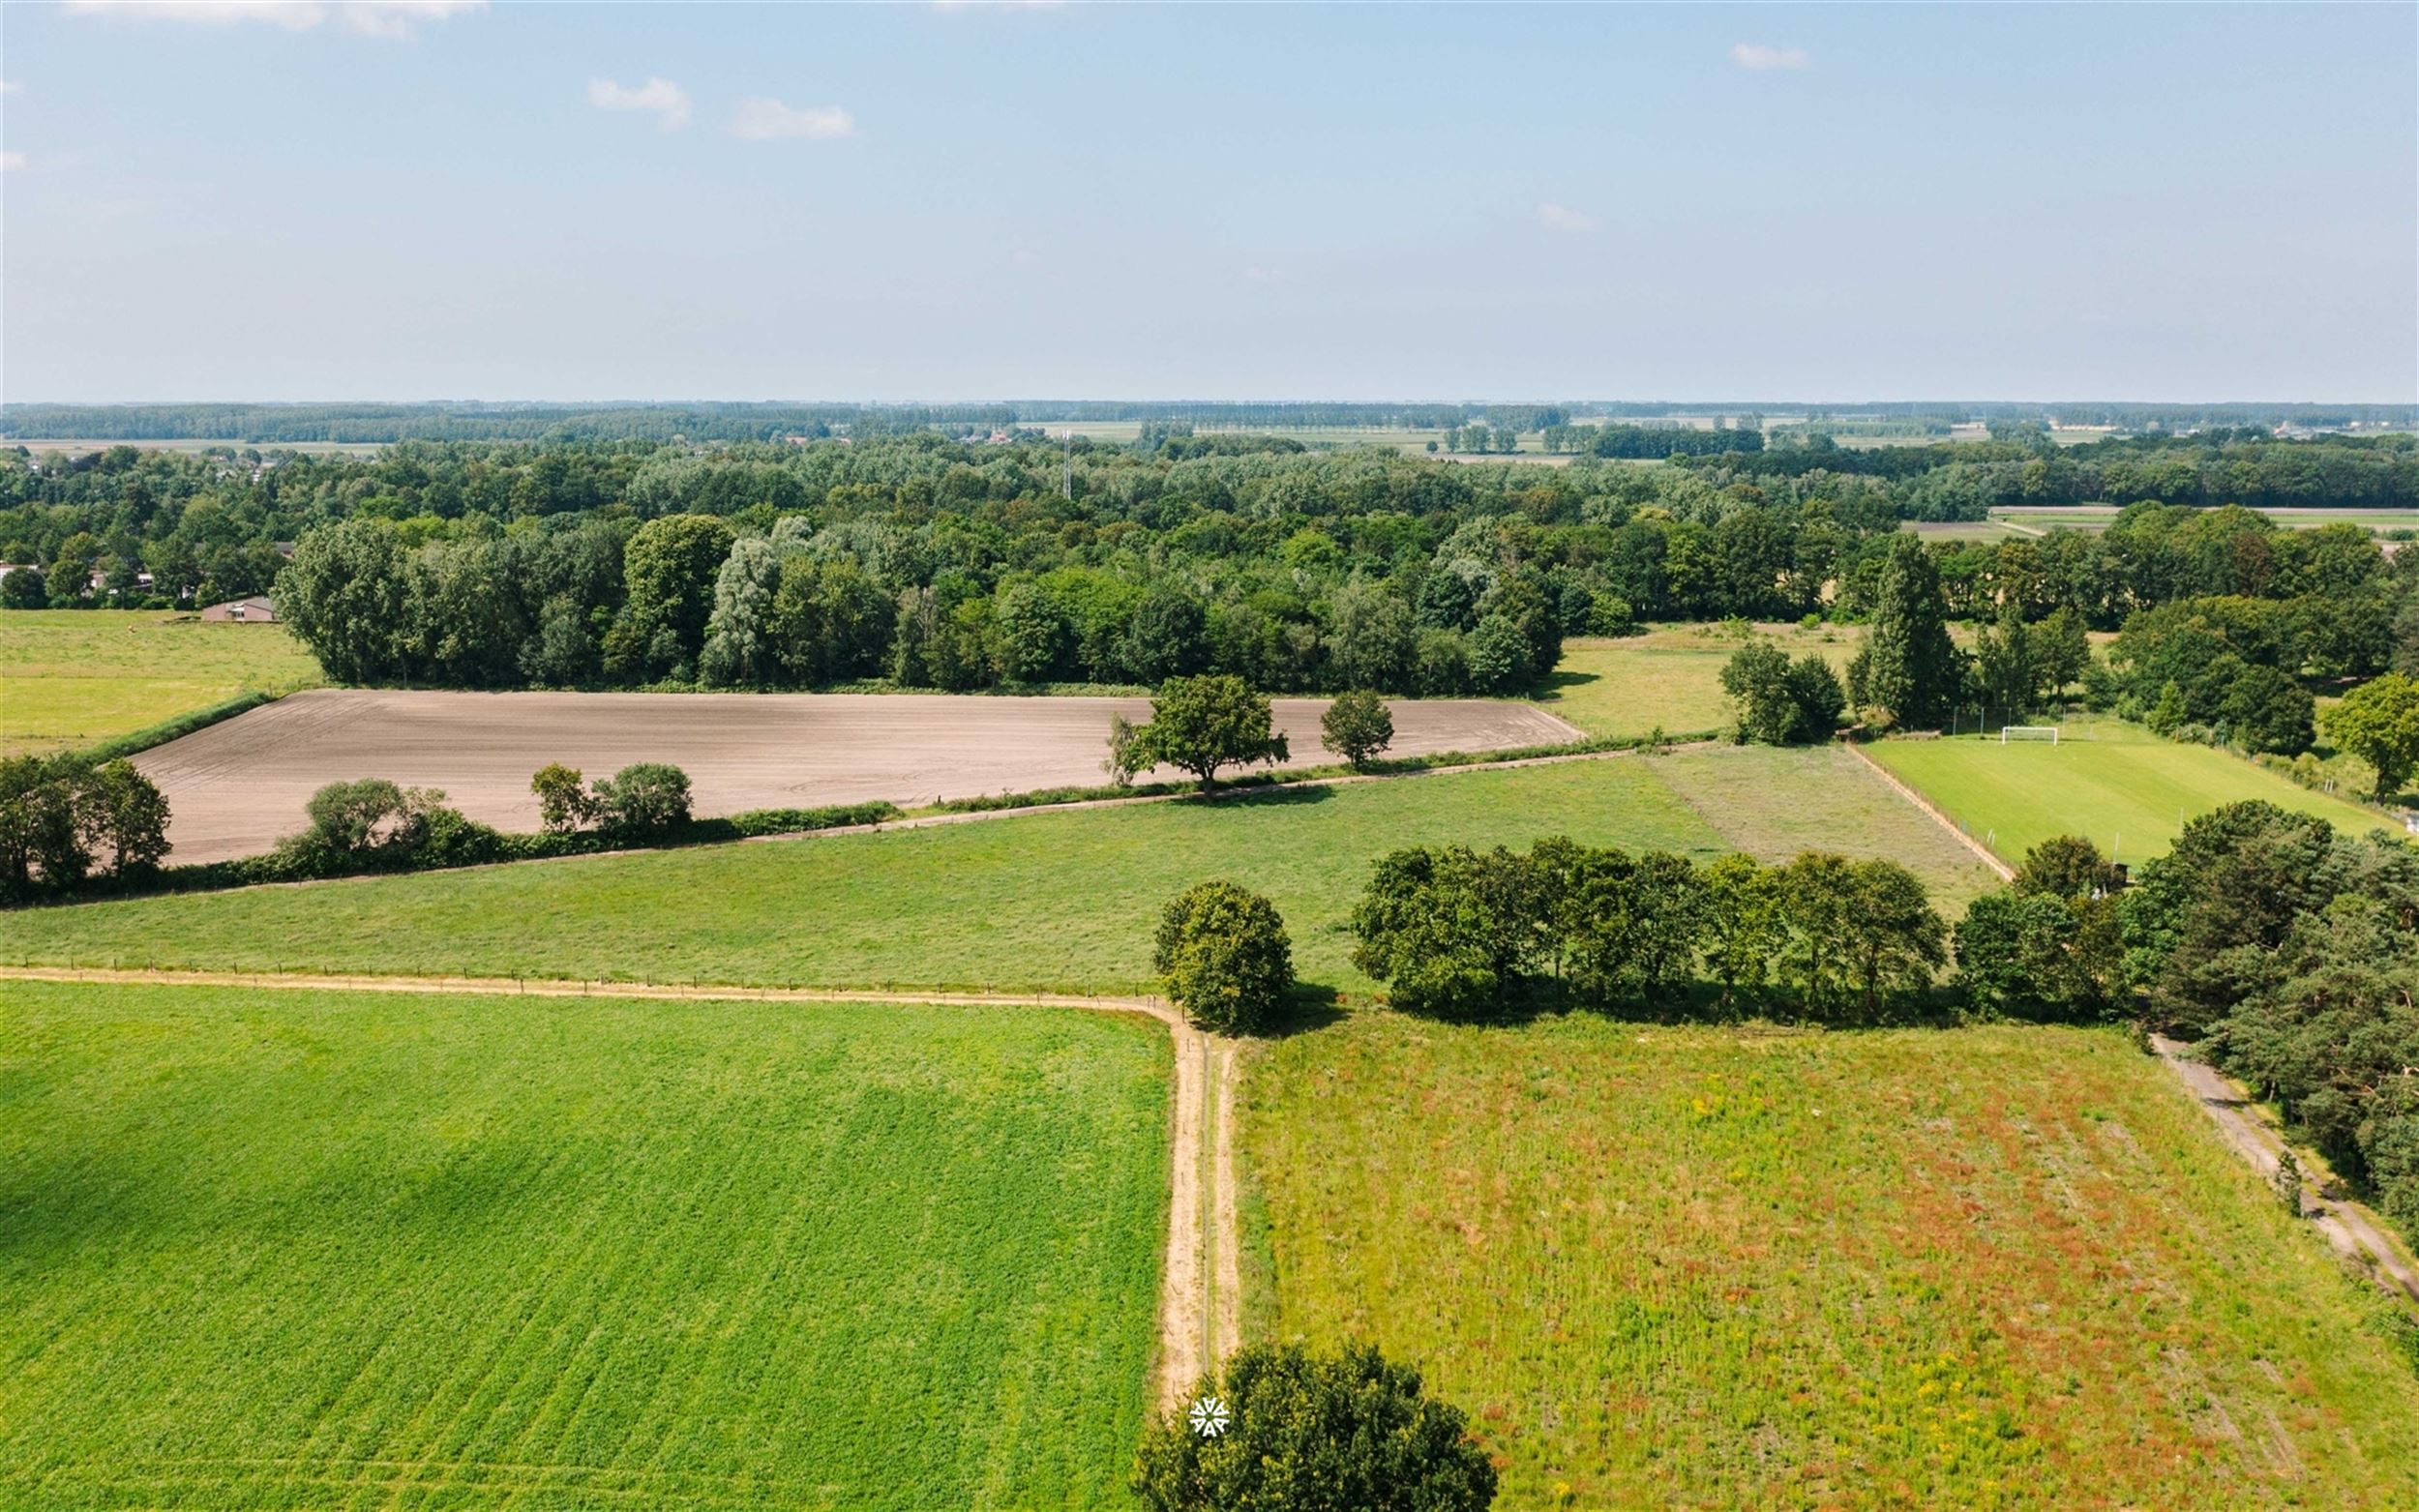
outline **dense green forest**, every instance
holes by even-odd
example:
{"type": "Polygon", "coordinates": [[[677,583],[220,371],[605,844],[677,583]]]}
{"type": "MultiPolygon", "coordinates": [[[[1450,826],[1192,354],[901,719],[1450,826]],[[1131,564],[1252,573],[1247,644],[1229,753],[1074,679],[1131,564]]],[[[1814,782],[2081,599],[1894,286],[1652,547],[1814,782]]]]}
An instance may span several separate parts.
{"type": "MultiPolygon", "coordinates": [[[[1042,682],[1153,683],[1178,672],[1233,671],[1269,690],[1513,691],[1551,667],[1563,635],[1618,633],[1636,620],[1865,616],[1897,525],[1955,480],[2050,478],[2148,479],[2195,502],[2229,479],[2255,497],[2419,503],[2419,462],[2409,442],[2208,437],[2109,442],[2051,453],[2028,437],[1856,454],[1792,447],[1641,463],[1581,455],[1566,465],[1443,463],[1382,450],[1309,452],[1297,442],[1236,434],[1162,434],[1136,444],[968,443],[926,430],[799,443],[404,442],[370,458],[228,450],[194,455],[114,447],[73,460],[0,452],[0,557],[43,568],[0,582],[9,603],[202,603],[279,586],[281,608],[338,679],[481,687],[645,685],[823,686],[868,678],[956,689],[1042,682]],[[1933,459],[1929,470],[1865,470],[1875,457],[1933,459]],[[2341,476],[2356,499],[2313,494],[2310,480],[2341,476]]],[[[2392,662],[2407,591],[2374,540],[2350,525],[2286,532],[2249,509],[2191,509],[2144,498],[2103,532],[1931,546],[1950,613],[2043,619],[2062,608],[2101,630],[2167,605],[2239,656],[2299,676],[2366,677],[2392,662]],[[2257,602],[2259,613],[2205,610],[2216,600],[2257,602]]]]}

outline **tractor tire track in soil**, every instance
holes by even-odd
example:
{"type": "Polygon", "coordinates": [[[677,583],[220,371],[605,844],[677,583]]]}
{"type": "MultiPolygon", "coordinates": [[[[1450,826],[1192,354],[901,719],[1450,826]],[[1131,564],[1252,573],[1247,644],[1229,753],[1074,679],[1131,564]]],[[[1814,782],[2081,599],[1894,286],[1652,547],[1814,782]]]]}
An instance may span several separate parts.
{"type": "Polygon", "coordinates": [[[1063,1008],[1147,1016],[1169,1028],[1174,1051],[1170,1211],[1157,1313],[1157,1356],[1150,1400],[1159,1410],[1179,1407],[1201,1377],[1239,1342],[1239,1241],[1235,1188],[1233,1093],[1236,1043],[1201,1032],[1162,998],[1141,996],[790,989],[587,980],[0,966],[0,981],[130,985],[237,987],[283,990],[810,1003],[1063,1008]]]}

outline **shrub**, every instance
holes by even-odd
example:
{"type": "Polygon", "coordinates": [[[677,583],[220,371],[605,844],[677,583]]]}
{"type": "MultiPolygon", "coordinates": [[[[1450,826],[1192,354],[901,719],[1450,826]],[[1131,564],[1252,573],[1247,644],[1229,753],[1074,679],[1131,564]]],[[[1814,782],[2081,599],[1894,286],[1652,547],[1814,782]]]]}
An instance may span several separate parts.
{"type": "Polygon", "coordinates": [[[668,763],[642,762],[624,767],[614,777],[594,784],[594,804],[605,828],[628,835],[666,831],[688,820],[691,814],[691,784],[683,769],[668,763]]]}
{"type": "Polygon", "coordinates": [[[1157,934],[1153,966],[1169,998],[1198,1026],[1217,1033],[1252,1032],[1271,1023],[1294,983],[1289,938],[1275,907],[1265,898],[1227,881],[1210,881],[1191,888],[1168,904],[1157,934]]]}
{"type": "Polygon", "coordinates": [[[582,772],[558,763],[550,763],[533,774],[529,787],[539,799],[542,825],[549,833],[565,834],[582,828],[596,819],[597,802],[584,788],[582,772]]]}
{"type": "Polygon", "coordinates": [[[28,564],[15,567],[0,579],[0,606],[15,608],[41,608],[47,604],[47,588],[45,575],[39,566],[28,564]]]}
{"type": "Polygon", "coordinates": [[[1357,770],[1389,747],[1395,731],[1389,709],[1374,691],[1357,691],[1344,694],[1335,698],[1322,716],[1322,731],[1326,746],[1344,756],[1357,770]]]}
{"type": "Polygon", "coordinates": [[[379,827],[400,825],[405,812],[405,794],[393,781],[375,778],[328,784],[315,791],[305,807],[311,825],[307,838],[329,851],[344,855],[369,850],[385,839],[379,827]]]}
{"type": "Polygon", "coordinates": [[[1418,1371],[1387,1362],[1373,1346],[1353,1346],[1330,1357],[1289,1346],[1245,1348],[1227,1362],[1221,1375],[1205,1377],[1193,1397],[1147,1429],[1132,1477],[1133,1490],[1153,1512],[1196,1512],[1247,1507],[1259,1512],[1479,1512],[1493,1503],[1496,1472],[1459,1409],[1424,1395],[1418,1371]],[[1213,1397],[1228,1414],[1225,1427],[1214,1435],[1196,1430],[1188,1414],[1213,1397]]]}

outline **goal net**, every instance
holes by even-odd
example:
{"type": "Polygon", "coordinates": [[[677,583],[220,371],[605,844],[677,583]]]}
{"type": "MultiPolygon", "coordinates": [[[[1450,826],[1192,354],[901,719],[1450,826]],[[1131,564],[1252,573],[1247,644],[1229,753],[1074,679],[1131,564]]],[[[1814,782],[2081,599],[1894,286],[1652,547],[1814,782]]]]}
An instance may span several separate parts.
{"type": "Polygon", "coordinates": [[[2054,745],[2059,742],[2059,729],[2055,726],[2006,726],[2000,731],[2003,746],[2013,740],[2046,741],[2054,745]]]}

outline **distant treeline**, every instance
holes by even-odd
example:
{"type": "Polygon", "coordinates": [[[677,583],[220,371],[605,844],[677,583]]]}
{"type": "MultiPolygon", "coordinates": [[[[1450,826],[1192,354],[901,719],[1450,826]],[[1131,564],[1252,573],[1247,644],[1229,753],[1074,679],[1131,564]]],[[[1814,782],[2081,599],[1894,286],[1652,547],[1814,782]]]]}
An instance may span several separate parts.
{"type": "MultiPolygon", "coordinates": [[[[1446,463],[1382,451],[1313,453],[1240,436],[1165,437],[1156,450],[1080,442],[961,443],[922,432],[802,445],[404,443],[373,457],[186,455],[115,447],[58,467],[0,452],[0,559],[40,568],[0,578],[0,600],[12,605],[185,604],[269,590],[338,678],[466,686],[605,686],[672,680],[811,686],[876,676],[949,688],[1043,681],[1153,682],[1170,672],[1233,671],[1269,690],[1498,691],[1535,674],[1549,635],[1618,633],[1636,620],[1863,616],[1912,484],[1829,469],[1756,472],[1747,454],[1648,466],[1583,457],[1564,465],[1446,463]],[[642,526],[686,519],[676,552],[632,559],[642,526]],[[708,663],[709,620],[728,597],[729,652],[708,663]]],[[[2137,504],[2104,533],[1934,546],[1951,613],[1988,618],[2011,603],[2029,619],[2065,608],[2101,630],[2165,603],[2230,595],[2293,606],[2289,646],[2329,646],[2321,662],[2346,672],[2387,656],[2400,604],[2378,545],[2351,526],[2287,533],[2255,514],[2137,504]]],[[[1975,442],[1957,452],[1995,460],[2021,447],[1975,442]]]]}
{"type": "Polygon", "coordinates": [[[1928,430],[1958,423],[2025,422],[2175,430],[2215,427],[2419,426],[2419,406],[2387,404],[2237,403],[2197,405],[1921,401],[1847,404],[1790,401],[1625,401],[1527,403],[1030,400],[941,405],[825,402],[554,403],[524,402],[325,403],[0,404],[0,434],[10,439],[220,440],[255,444],[396,442],[405,440],[645,440],[739,441],[974,427],[1009,428],[1052,423],[1177,422],[1210,429],[1448,429],[1477,424],[1527,432],[1568,422],[1573,413],[1629,421],[1703,415],[1804,415],[1815,421],[1918,420],[1928,430]]]}
{"type": "Polygon", "coordinates": [[[2255,430],[2223,430],[2184,437],[2153,436],[2111,438],[2072,447],[2054,446],[2043,430],[2000,440],[1850,449],[1820,436],[1752,452],[1743,448],[1694,462],[1761,478],[1838,473],[1891,480],[1902,518],[1928,520],[1982,519],[1991,508],[2151,502],[2209,507],[2232,503],[2252,508],[2419,509],[2419,435],[2334,436],[2286,442],[2255,430]]]}

